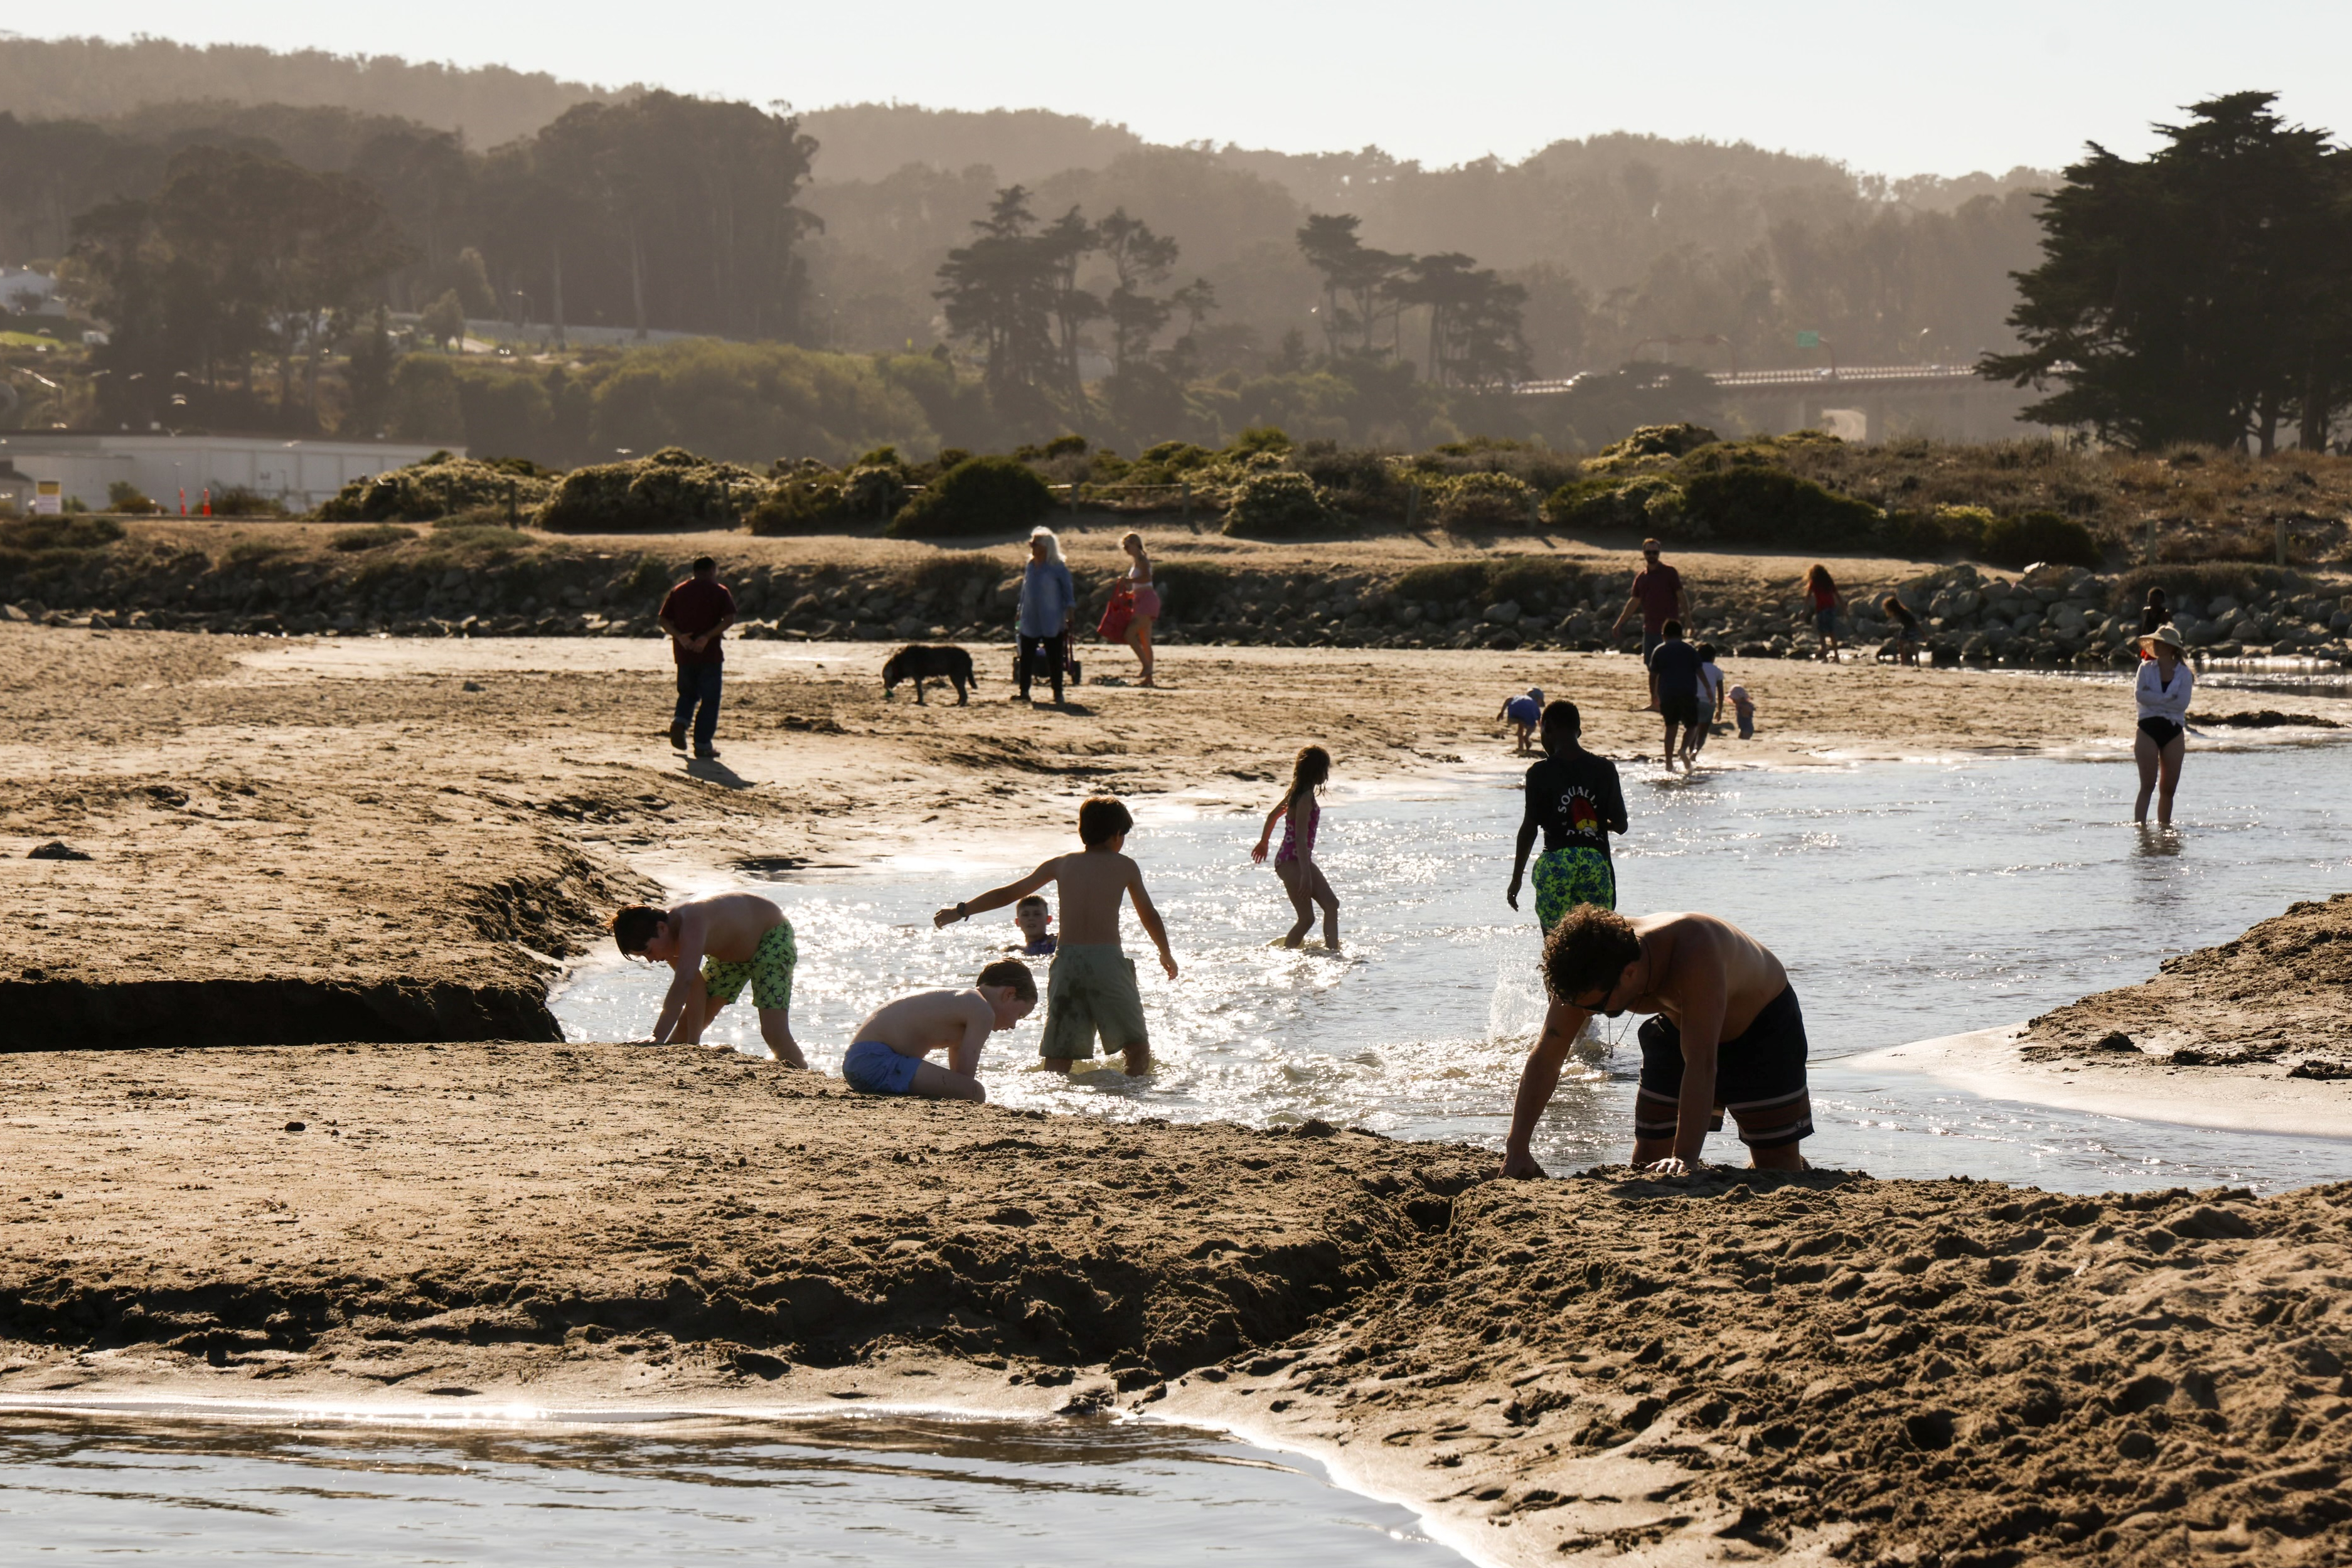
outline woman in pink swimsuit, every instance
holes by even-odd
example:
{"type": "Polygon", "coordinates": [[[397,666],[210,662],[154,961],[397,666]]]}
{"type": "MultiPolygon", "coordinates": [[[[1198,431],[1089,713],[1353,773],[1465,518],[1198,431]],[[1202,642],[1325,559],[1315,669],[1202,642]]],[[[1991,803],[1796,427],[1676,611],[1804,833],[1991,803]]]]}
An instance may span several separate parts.
{"type": "Polygon", "coordinates": [[[1120,543],[1131,560],[1128,579],[1134,607],[1125,640],[1137,655],[1140,666],[1138,685],[1148,687],[1154,685],[1154,654],[1150,639],[1151,629],[1161,610],[1160,601],[1154,585],[1151,564],[1139,534],[1129,531],[1120,543]]]}
{"type": "Polygon", "coordinates": [[[1326,951],[1339,952],[1338,900],[1313,854],[1320,814],[1318,792],[1328,779],[1332,760],[1324,747],[1310,745],[1298,751],[1288,789],[1266,816],[1261,837],[1250,853],[1254,862],[1265,862],[1275,822],[1284,821],[1284,834],[1274,865],[1297,915],[1297,921],[1283,939],[1282,946],[1298,948],[1315,922],[1315,906],[1321,905],[1326,951]]]}

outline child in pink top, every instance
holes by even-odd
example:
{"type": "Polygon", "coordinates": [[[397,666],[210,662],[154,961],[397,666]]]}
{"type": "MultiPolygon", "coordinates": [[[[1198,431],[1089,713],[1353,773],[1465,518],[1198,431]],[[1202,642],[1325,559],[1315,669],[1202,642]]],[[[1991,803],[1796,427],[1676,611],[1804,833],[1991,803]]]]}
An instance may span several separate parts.
{"type": "Polygon", "coordinates": [[[1295,758],[1293,778],[1284,796],[1266,815],[1261,836],[1250,854],[1254,862],[1264,862],[1276,821],[1285,821],[1284,834],[1274,865],[1297,914],[1297,922],[1282,940],[1284,947],[1299,947],[1314,924],[1316,905],[1322,907],[1326,950],[1336,953],[1340,949],[1337,921],[1338,901],[1313,853],[1320,813],[1317,792],[1328,779],[1332,759],[1319,745],[1303,747],[1295,758]]]}

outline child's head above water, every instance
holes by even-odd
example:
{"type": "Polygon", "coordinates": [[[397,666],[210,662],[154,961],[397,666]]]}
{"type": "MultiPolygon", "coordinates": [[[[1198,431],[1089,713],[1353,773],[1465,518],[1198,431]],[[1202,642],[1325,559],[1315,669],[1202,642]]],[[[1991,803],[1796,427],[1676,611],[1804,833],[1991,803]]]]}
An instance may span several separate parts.
{"type": "Polygon", "coordinates": [[[1051,913],[1045,898],[1037,894],[1022,897],[1015,906],[1014,925],[1032,942],[1042,938],[1051,919],[1051,913]]]}
{"type": "Polygon", "coordinates": [[[1078,831],[1082,841],[1088,849],[1106,848],[1115,850],[1119,846],[1114,841],[1121,839],[1134,827],[1132,816],[1122,801],[1114,797],[1099,796],[1088,800],[1081,805],[1078,820],[1078,831]]]}

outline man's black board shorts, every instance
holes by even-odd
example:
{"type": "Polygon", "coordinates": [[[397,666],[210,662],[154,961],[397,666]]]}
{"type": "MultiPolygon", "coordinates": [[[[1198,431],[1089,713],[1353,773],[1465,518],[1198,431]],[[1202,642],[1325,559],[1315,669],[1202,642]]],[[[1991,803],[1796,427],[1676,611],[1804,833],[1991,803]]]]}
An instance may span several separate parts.
{"type": "MultiPolygon", "coordinates": [[[[1728,1109],[1738,1124],[1739,1139],[1755,1150],[1793,1145],[1813,1133],[1806,1076],[1808,1043],[1798,999],[1790,985],[1763,1008],[1742,1035],[1720,1042],[1717,1054],[1716,1111],[1709,1131],[1720,1129],[1722,1110],[1728,1109]]],[[[1685,1064],[1679,1027],[1663,1015],[1647,1019],[1637,1032],[1643,1057],[1634,1113],[1636,1137],[1646,1141],[1675,1138],[1685,1064]]]]}

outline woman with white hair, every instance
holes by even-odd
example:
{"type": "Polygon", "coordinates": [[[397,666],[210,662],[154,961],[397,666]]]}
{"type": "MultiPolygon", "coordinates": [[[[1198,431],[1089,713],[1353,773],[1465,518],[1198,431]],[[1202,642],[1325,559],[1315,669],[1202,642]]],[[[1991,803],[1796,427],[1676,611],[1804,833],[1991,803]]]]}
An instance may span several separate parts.
{"type": "Polygon", "coordinates": [[[2136,691],[2138,717],[2134,750],[2140,780],[2134,810],[2134,821],[2144,827],[2152,793],[2157,797],[2158,829],[2168,829],[2185,749],[2185,729],[2194,681],[2179,629],[2168,622],[2138,639],[2145,657],[2138,666],[2136,691]]]}
{"type": "Polygon", "coordinates": [[[1067,636],[1076,604],[1075,586],[1056,534],[1041,526],[1029,536],[1030,558],[1024,568],[1018,607],[1016,673],[1020,701],[1030,702],[1033,674],[1042,670],[1049,678],[1055,705],[1063,703],[1067,636]]]}

